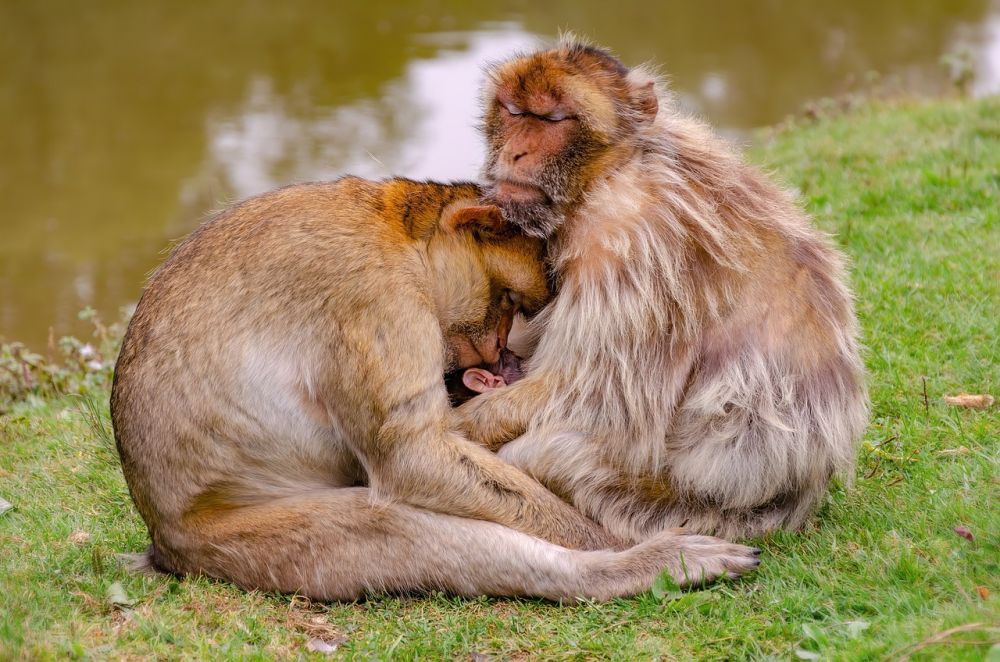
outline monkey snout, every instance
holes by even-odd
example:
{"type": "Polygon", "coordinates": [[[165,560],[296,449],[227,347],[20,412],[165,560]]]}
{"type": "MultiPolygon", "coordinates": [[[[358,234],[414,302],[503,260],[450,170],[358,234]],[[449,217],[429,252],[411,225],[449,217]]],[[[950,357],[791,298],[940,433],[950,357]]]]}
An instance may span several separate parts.
{"type": "Polygon", "coordinates": [[[542,202],[547,199],[544,191],[537,186],[514,179],[498,179],[494,186],[494,197],[501,202],[507,201],[512,202],[542,202]]]}
{"type": "Polygon", "coordinates": [[[499,361],[505,345],[501,338],[501,334],[490,334],[475,345],[476,350],[480,356],[484,365],[493,364],[499,361]]]}

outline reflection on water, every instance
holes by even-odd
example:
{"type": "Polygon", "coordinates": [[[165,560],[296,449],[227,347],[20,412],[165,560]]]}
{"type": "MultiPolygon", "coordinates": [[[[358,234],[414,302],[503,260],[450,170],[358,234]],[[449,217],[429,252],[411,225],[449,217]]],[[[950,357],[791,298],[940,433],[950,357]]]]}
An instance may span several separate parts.
{"type": "Polygon", "coordinates": [[[1000,89],[1000,6],[994,13],[986,18],[981,25],[972,27],[963,38],[958,41],[961,45],[974,44],[978,46],[978,53],[975,57],[976,76],[973,82],[972,90],[975,95],[980,96],[997,93],[1000,89]]]}
{"type": "Polygon", "coordinates": [[[180,4],[157,0],[137,4],[118,0],[55,6],[21,0],[0,4],[0,218],[0,336],[44,346],[50,325],[59,333],[80,332],[75,312],[90,304],[107,316],[136,298],[146,275],[163,257],[163,250],[222,204],[294,181],[331,178],[347,172],[376,178],[393,174],[445,180],[475,178],[483,149],[476,130],[482,63],[545,43],[561,28],[571,28],[615,49],[627,63],[650,61],[660,64],[684,104],[733,134],[781,119],[810,99],[843,92],[874,71],[896,78],[904,89],[932,94],[949,89],[941,55],[964,47],[970,51],[974,94],[1000,90],[1000,0],[897,0],[826,3],[791,0],[649,3],[637,0],[531,3],[514,1],[479,7],[452,0],[346,3],[305,0],[291,5],[227,0],[180,4]]]}
{"type": "MultiPolygon", "coordinates": [[[[207,163],[191,186],[206,178],[240,199],[291,181],[332,178],[345,173],[374,178],[402,175],[413,178],[447,180],[475,178],[482,156],[482,146],[477,127],[480,114],[479,92],[483,63],[499,55],[530,49],[543,42],[513,27],[488,31],[426,35],[420,42],[437,46],[434,58],[413,58],[399,78],[388,81],[375,95],[332,108],[307,108],[276,92],[272,79],[260,78],[250,81],[245,101],[234,115],[207,121],[207,163]]],[[[186,187],[184,199],[199,199],[186,187]]]]}

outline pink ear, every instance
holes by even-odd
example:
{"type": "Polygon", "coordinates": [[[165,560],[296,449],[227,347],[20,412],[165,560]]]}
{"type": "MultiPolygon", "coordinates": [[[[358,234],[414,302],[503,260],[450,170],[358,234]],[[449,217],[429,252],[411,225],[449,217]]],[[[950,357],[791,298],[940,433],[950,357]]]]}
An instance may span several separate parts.
{"type": "Polygon", "coordinates": [[[478,393],[483,393],[490,390],[506,387],[506,382],[502,376],[496,375],[484,369],[478,368],[469,368],[463,374],[462,379],[463,383],[468,389],[478,393]]]}
{"type": "Polygon", "coordinates": [[[442,227],[447,231],[455,231],[465,228],[472,229],[476,228],[490,231],[498,229],[505,222],[498,207],[490,205],[480,205],[462,207],[445,214],[441,220],[442,227]]]}

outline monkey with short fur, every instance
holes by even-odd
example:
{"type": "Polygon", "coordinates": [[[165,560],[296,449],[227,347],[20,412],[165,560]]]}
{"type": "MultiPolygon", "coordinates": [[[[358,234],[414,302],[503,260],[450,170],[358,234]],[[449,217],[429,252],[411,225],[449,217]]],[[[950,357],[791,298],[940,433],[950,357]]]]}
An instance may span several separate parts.
{"type": "Polygon", "coordinates": [[[474,398],[455,412],[460,428],[530,474],[620,537],[634,542],[672,525],[730,538],[801,527],[816,506],[835,472],[850,472],[867,416],[867,400],[857,339],[857,325],[839,254],[785,194],[734,154],[705,126],[680,114],[660,84],[642,68],[630,70],[606,51],[568,39],[555,48],[503,62],[491,69],[484,96],[488,156],[483,170],[488,194],[525,233],[548,239],[548,257],[558,290],[554,300],[529,324],[537,346],[521,381],[474,398]]]}
{"type": "Polygon", "coordinates": [[[116,368],[111,403],[114,429],[126,481],[153,540],[147,560],[159,569],[179,574],[202,573],[255,589],[296,593],[316,599],[353,600],[370,593],[439,589],[461,595],[526,595],[555,599],[606,598],[642,592],[664,567],[682,581],[686,569],[693,581],[746,571],[758,563],[751,549],[703,536],[666,535],[625,551],[605,551],[617,540],[516,468],[447,428],[449,407],[442,375],[449,367],[498,362],[515,311],[536,312],[548,297],[540,242],[511,231],[494,207],[482,206],[474,185],[441,185],[398,180],[379,183],[349,177],[335,182],[288,187],[244,202],[216,216],[186,239],[149,281],[130,324],[116,368]]]}

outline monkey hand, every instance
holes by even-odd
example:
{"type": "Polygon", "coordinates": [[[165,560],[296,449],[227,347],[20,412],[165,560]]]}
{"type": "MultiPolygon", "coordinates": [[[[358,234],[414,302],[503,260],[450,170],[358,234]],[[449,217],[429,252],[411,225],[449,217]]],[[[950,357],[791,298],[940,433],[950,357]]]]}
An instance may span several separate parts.
{"type": "Polygon", "coordinates": [[[453,429],[469,439],[495,452],[506,443],[514,439],[526,430],[526,421],[518,426],[517,421],[511,421],[506,414],[511,409],[504,404],[506,394],[516,391],[516,386],[495,387],[482,394],[465,402],[460,406],[451,410],[450,422],[453,429]]]}

